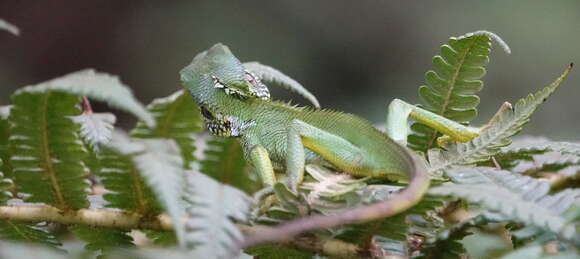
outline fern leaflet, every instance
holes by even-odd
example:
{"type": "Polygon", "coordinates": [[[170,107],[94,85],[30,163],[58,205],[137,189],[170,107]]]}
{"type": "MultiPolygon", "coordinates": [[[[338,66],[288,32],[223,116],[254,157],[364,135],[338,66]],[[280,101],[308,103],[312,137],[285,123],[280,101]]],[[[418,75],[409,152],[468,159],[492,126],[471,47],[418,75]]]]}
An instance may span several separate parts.
{"type": "Polygon", "coordinates": [[[115,248],[126,248],[134,246],[132,237],[128,235],[129,230],[114,229],[104,228],[100,228],[89,226],[80,225],[76,225],[68,228],[80,239],[88,243],[85,247],[87,250],[96,251],[101,250],[103,254],[108,250],[115,248]]]}
{"type": "Polygon", "coordinates": [[[187,92],[181,90],[165,98],[154,99],[152,103],[148,105],[148,109],[154,117],[156,121],[156,125],[153,129],[142,123],[138,123],[136,128],[131,133],[132,136],[138,138],[160,138],[173,139],[179,145],[184,163],[184,169],[191,169],[191,162],[196,160],[194,154],[196,148],[194,134],[200,132],[202,128],[199,108],[195,104],[187,92]]]}
{"type": "MultiPolygon", "coordinates": [[[[488,62],[492,39],[496,40],[503,46],[507,46],[499,37],[490,32],[480,31],[449,39],[449,45],[441,46],[441,54],[433,58],[434,71],[428,71],[425,75],[426,85],[419,87],[419,95],[422,100],[423,108],[437,114],[466,125],[478,114],[476,108],[479,103],[479,98],[476,94],[482,89],[483,83],[480,79],[484,76],[486,71],[484,67],[488,62]]],[[[408,136],[408,143],[412,149],[426,153],[430,149],[436,146],[436,140],[441,134],[422,123],[416,122],[411,127],[416,134],[408,136]]]]}
{"type": "Polygon", "coordinates": [[[133,159],[142,176],[156,195],[161,204],[172,220],[179,243],[182,247],[185,243],[183,221],[185,215],[185,211],[182,202],[182,195],[184,178],[183,163],[178,146],[173,140],[159,139],[148,139],[137,142],[143,144],[144,152],[137,154],[133,159]]]}
{"type": "Polygon", "coordinates": [[[205,174],[210,176],[221,183],[230,185],[243,190],[247,193],[254,193],[259,187],[256,181],[253,180],[246,165],[241,146],[238,140],[233,138],[225,138],[212,136],[206,143],[206,147],[203,152],[204,157],[200,162],[200,171],[205,174]]]}
{"type": "Polygon", "coordinates": [[[9,220],[0,221],[0,240],[16,241],[21,242],[29,242],[41,244],[56,248],[62,245],[56,238],[56,237],[46,230],[46,223],[32,224],[13,222],[9,220]]]}
{"type": "Polygon", "coordinates": [[[500,148],[509,145],[511,141],[510,137],[520,132],[525,124],[529,121],[529,118],[533,113],[546,99],[552,95],[571,70],[572,65],[565,70],[563,74],[559,77],[549,86],[518,101],[513,109],[507,109],[497,114],[497,119],[490,125],[483,130],[479,136],[467,143],[453,143],[445,147],[446,151],[438,150],[431,150],[429,154],[429,159],[431,163],[430,173],[434,175],[442,175],[444,171],[458,166],[475,163],[487,160],[492,156],[500,151],[500,148]]]}
{"type": "Polygon", "coordinates": [[[86,157],[87,153],[78,134],[79,126],[67,117],[78,115],[80,110],[77,104],[81,102],[79,98],[66,93],[54,91],[46,92],[21,92],[12,96],[13,107],[10,114],[11,134],[9,140],[11,165],[13,166],[14,180],[20,191],[31,195],[25,201],[32,202],[41,202],[52,205],[63,210],[84,208],[88,206],[87,195],[88,184],[85,179],[88,171],[82,161],[86,157]]]}
{"type": "Polygon", "coordinates": [[[479,167],[475,168],[453,170],[448,172],[449,177],[456,183],[447,183],[430,189],[429,193],[435,195],[447,195],[462,198],[474,203],[479,203],[488,209],[499,213],[505,216],[507,220],[518,221],[552,231],[567,239],[571,239],[578,234],[562,215],[580,196],[580,190],[574,190],[570,189],[553,195],[548,195],[550,188],[548,182],[517,174],[492,168],[479,167]]]}
{"type": "Polygon", "coordinates": [[[107,144],[111,139],[115,121],[116,121],[116,117],[110,113],[92,113],[88,114],[83,114],[76,116],[72,116],[71,119],[80,125],[80,135],[83,137],[85,141],[89,143],[90,147],[95,150],[98,150],[100,146],[107,144]]]}
{"type": "Polygon", "coordinates": [[[108,193],[104,194],[104,198],[107,202],[106,207],[113,208],[117,208],[135,212],[142,215],[156,215],[162,211],[158,204],[153,193],[140,174],[138,169],[133,162],[131,154],[124,154],[113,148],[104,148],[98,155],[101,168],[98,175],[101,177],[101,181],[108,193]]]}

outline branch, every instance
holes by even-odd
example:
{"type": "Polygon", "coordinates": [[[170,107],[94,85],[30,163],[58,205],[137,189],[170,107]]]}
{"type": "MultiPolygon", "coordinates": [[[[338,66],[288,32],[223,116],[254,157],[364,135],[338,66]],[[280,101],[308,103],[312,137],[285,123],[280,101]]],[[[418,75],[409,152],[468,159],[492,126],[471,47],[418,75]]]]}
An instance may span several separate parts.
{"type": "MultiPolygon", "coordinates": [[[[365,249],[363,249],[354,244],[335,239],[320,238],[313,235],[303,235],[301,236],[297,236],[292,239],[280,241],[277,243],[282,245],[320,253],[328,256],[332,258],[366,258],[369,256],[365,256],[365,249]]],[[[255,235],[263,231],[269,231],[272,227],[262,226],[252,226],[238,225],[241,231],[247,236],[255,235]]]]}
{"type": "Polygon", "coordinates": [[[142,215],[119,210],[105,209],[86,209],[63,211],[51,206],[43,205],[27,205],[23,206],[0,206],[0,219],[15,221],[32,222],[38,222],[45,221],[56,222],[66,224],[80,224],[104,227],[130,229],[139,228],[170,231],[172,230],[172,225],[169,217],[165,215],[161,215],[154,217],[143,217],[142,215]]]}
{"type": "MultiPolygon", "coordinates": [[[[148,229],[164,231],[173,231],[173,226],[170,218],[164,214],[153,217],[145,217],[139,214],[115,209],[86,209],[63,211],[51,206],[45,205],[37,205],[25,204],[27,205],[9,206],[0,206],[0,220],[6,220],[22,222],[40,222],[44,221],[53,222],[64,224],[78,224],[95,226],[100,227],[129,229],[148,229]]],[[[326,255],[340,257],[355,257],[361,254],[363,250],[353,244],[338,240],[318,238],[310,235],[311,236],[300,236],[290,240],[280,243],[283,245],[291,246],[312,251],[319,252],[326,255]]],[[[255,226],[237,225],[244,234],[255,234],[270,228],[262,226],[255,226]]]]}

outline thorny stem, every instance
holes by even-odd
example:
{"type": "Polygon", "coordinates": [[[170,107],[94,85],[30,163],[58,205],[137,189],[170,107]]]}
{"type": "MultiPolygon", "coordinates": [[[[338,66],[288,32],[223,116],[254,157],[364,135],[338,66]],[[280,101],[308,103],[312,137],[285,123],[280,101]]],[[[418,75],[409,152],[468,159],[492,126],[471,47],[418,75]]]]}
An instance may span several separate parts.
{"type": "Polygon", "coordinates": [[[84,114],[89,115],[93,113],[93,110],[89,100],[88,97],[84,96],[82,98],[82,102],[83,112],[84,114]]]}

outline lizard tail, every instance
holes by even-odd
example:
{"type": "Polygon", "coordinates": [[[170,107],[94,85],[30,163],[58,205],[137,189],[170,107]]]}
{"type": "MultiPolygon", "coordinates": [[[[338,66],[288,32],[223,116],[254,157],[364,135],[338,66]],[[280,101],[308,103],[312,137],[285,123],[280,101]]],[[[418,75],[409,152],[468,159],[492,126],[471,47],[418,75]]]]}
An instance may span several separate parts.
{"type": "Polygon", "coordinates": [[[257,232],[248,234],[240,245],[240,249],[263,243],[280,241],[289,239],[299,234],[312,230],[335,227],[340,225],[364,222],[392,216],[408,209],[417,204],[428,189],[430,181],[427,171],[423,162],[418,157],[409,154],[413,160],[409,176],[410,182],[408,186],[390,199],[367,206],[356,208],[339,213],[330,215],[321,215],[311,216],[287,222],[275,227],[261,229],[257,232]]]}

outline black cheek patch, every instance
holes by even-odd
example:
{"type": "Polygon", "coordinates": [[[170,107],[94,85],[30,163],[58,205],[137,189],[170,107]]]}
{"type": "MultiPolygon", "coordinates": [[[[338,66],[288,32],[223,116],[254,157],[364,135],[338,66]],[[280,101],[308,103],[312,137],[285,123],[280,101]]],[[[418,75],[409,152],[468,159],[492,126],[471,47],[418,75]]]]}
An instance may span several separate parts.
{"type": "Polygon", "coordinates": [[[211,112],[204,107],[206,106],[201,106],[200,109],[201,107],[201,112],[203,117],[209,120],[211,120],[215,119],[215,118],[211,112]]]}

